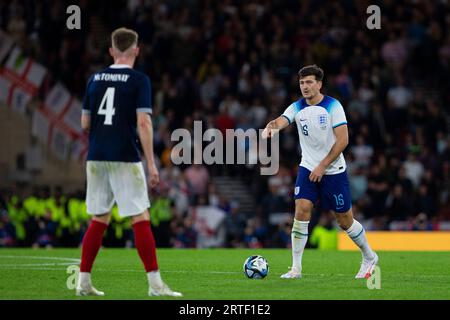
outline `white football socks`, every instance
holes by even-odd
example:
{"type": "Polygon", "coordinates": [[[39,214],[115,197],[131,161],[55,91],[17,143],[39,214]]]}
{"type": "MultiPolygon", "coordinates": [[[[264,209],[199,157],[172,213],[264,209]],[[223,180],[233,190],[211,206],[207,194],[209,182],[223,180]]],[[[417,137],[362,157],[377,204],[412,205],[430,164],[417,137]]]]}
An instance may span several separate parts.
{"type": "Polygon", "coordinates": [[[308,237],[308,229],[309,221],[299,221],[294,218],[294,221],[291,234],[292,248],[292,261],[293,259],[292,267],[301,272],[302,268],[302,257],[304,250],[308,237]]]}
{"type": "Polygon", "coordinates": [[[363,227],[358,221],[354,219],[352,225],[345,231],[352,240],[360,249],[364,258],[364,259],[369,260],[373,258],[374,257],[374,253],[370,247],[366,237],[364,228],[363,227]]]}
{"type": "Polygon", "coordinates": [[[160,274],[159,270],[155,271],[152,271],[147,273],[148,282],[150,287],[155,288],[159,288],[163,286],[164,285],[160,274]]]}
{"type": "Polygon", "coordinates": [[[80,272],[78,278],[78,287],[85,287],[92,286],[91,277],[91,273],[87,272],[80,272]]]}

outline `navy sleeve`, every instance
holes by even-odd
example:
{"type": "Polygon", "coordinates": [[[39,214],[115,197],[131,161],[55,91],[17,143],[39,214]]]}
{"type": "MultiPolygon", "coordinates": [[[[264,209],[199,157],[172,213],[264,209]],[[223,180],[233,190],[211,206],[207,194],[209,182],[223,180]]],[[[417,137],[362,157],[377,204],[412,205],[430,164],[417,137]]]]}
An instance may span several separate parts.
{"type": "Polygon", "coordinates": [[[91,112],[89,100],[89,87],[91,83],[92,79],[92,77],[91,75],[87,84],[85,94],[83,100],[82,109],[82,113],[85,114],[90,114],[91,112]]]}
{"type": "Polygon", "coordinates": [[[138,112],[143,112],[147,113],[152,114],[151,92],[151,85],[149,77],[145,75],[139,82],[138,85],[138,96],[136,110],[138,112]]]}

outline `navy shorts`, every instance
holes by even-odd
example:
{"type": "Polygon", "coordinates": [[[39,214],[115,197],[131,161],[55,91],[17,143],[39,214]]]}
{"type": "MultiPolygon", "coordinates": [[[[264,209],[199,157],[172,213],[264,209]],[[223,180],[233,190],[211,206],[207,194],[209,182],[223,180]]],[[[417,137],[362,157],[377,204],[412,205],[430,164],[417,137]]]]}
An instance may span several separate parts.
{"type": "Polygon", "coordinates": [[[320,182],[311,182],[309,178],[311,171],[300,165],[295,185],[294,196],[295,199],[308,199],[315,205],[320,195],[320,202],[322,209],[328,210],[332,210],[338,213],[346,213],[351,207],[351,198],[350,187],[346,170],[345,172],[333,175],[324,175],[320,182]]]}

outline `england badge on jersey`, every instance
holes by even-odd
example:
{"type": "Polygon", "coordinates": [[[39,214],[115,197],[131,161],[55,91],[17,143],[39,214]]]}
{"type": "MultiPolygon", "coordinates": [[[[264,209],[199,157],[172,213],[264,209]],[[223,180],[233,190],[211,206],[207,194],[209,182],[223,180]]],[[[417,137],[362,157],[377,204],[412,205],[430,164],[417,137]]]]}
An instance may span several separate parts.
{"type": "Polygon", "coordinates": [[[327,127],[327,122],[328,118],[327,114],[319,114],[318,116],[318,120],[320,128],[323,130],[325,130],[327,127]]]}
{"type": "Polygon", "coordinates": [[[294,195],[298,195],[300,190],[300,187],[295,187],[294,193],[296,194],[294,195]]]}

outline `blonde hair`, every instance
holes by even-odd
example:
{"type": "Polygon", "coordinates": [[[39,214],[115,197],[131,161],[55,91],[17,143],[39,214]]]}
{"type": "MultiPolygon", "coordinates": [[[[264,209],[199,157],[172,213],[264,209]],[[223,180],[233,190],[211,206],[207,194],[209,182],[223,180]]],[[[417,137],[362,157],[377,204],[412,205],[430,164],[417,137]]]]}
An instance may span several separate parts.
{"type": "Polygon", "coordinates": [[[123,28],[119,28],[112,32],[111,37],[112,47],[115,48],[121,52],[124,52],[138,43],[138,33],[133,30],[122,27],[123,28]]]}

